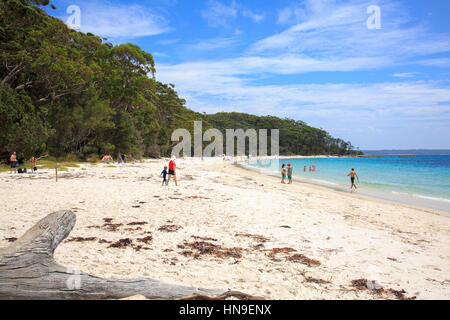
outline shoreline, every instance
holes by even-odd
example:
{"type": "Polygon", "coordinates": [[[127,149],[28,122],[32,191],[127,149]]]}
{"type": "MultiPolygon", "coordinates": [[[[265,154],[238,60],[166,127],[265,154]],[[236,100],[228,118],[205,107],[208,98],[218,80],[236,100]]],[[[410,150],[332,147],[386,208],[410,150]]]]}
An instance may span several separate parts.
{"type": "MultiPolygon", "coordinates": [[[[412,195],[400,192],[396,192],[389,190],[380,190],[368,187],[364,187],[364,189],[359,188],[357,193],[350,193],[346,191],[346,187],[342,185],[324,180],[314,179],[302,176],[294,175],[294,179],[297,178],[297,183],[299,182],[311,185],[323,187],[338,192],[345,194],[351,194],[363,196],[370,199],[374,199],[386,201],[393,203],[400,204],[413,208],[417,208],[441,214],[450,215],[450,201],[446,199],[435,198],[424,195],[412,195]]],[[[239,165],[244,169],[250,170],[265,175],[277,177],[279,176],[277,173],[267,172],[258,167],[249,165],[247,160],[234,162],[239,165]]],[[[347,157],[309,156],[302,156],[290,157],[284,156],[277,159],[308,159],[331,158],[349,158],[347,157]]],[[[274,157],[266,160],[275,160],[278,158],[274,157]]]]}
{"type": "MultiPolygon", "coordinates": [[[[450,211],[441,210],[423,206],[412,204],[406,203],[399,201],[378,197],[374,195],[357,193],[351,193],[341,188],[328,185],[325,183],[316,182],[311,179],[307,179],[303,178],[302,180],[298,180],[293,184],[306,185],[310,187],[322,188],[330,191],[337,192],[340,194],[362,199],[370,201],[377,201],[382,203],[394,205],[399,205],[411,209],[424,211],[429,213],[447,217],[450,218],[450,211]]],[[[257,168],[245,165],[242,163],[238,163],[233,165],[247,171],[255,172],[263,176],[276,178],[278,180],[278,174],[272,173],[274,174],[263,172],[257,168]]]]}

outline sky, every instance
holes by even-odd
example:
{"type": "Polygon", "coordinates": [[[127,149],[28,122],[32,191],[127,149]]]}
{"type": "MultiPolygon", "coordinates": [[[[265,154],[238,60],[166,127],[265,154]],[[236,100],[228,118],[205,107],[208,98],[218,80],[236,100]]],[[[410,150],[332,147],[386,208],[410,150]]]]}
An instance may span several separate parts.
{"type": "Polygon", "coordinates": [[[391,149],[450,149],[450,19],[446,16],[450,10],[450,0],[296,0],[140,0],[54,0],[57,10],[46,9],[48,13],[70,24],[79,24],[82,32],[90,32],[105,38],[113,44],[134,43],[153,55],[156,62],[156,80],[174,84],[179,95],[187,100],[186,106],[198,112],[214,113],[232,111],[292,118],[326,130],[332,135],[351,142],[362,150],[391,149]],[[73,18],[76,14],[71,5],[79,7],[79,21],[73,18]]]}

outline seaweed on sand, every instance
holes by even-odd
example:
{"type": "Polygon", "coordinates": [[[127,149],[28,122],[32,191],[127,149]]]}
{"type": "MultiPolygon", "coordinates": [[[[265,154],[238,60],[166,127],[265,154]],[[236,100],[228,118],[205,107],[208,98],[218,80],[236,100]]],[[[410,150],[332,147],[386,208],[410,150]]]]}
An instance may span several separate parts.
{"type": "Polygon", "coordinates": [[[86,237],[88,238],[80,237],[73,237],[75,238],[71,238],[66,241],[69,242],[84,242],[95,241],[98,239],[95,237],[86,237]]]}
{"type": "Polygon", "coordinates": [[[160,231],[169,232],[175,232],[183,228],[182,226],[174,225],[165,225],[161,226],[158,230],[160,231]]]}
{"type": "Polygon", "coordinates": [[[246,237],[251,238],[259,242],[263,243],[269,241],[270,241],[270,239],[261,235],[246,234],[242,233],[235,234],[236,237],[246,237]]]}
{"type": "Polygon", "coordinates": [[[315,266],[319,266],[321,264],[319,260],[312,259],[302,254],[297,254],[289,255],[293,252],[297,252],[297,250],[292,248],[286,247],[282,247],[284,248],[276,248],[263,250],[268,252],[267,256],[273,261],[279,262],[283,261],[277,258],[276,259],[276,255],[281,253],[286,255],[285,260],[290,262],[299,263],[306,265],[309,267],[315,266]]]}
{"type": "Polygon", "coordinates": [[[305,279],[306,282],[320,284],[327,284],[331,283],[330,281],[306,276],[305,279]]]}
{"type": "Polygon", "coordinates": [[[282,247],[284,248],[275,248],[264,250],[269,252],[269,255],[273,255],[281,253],[288,254],[291,252],[295,252],[298,251],[292,248],[286,247],[282,247]]]}
{"type": "Polygon", "coordinates": [[[121,239],[118,241],[111,244],[108,248],[125,248],[129,246],[132,246],[132,240],[128,238],[124,239],[121,239]]]}
{"type": "Polygon", "coordinates": [[[291,256],[286,258],[287,261],[293,262],[297,262],[308,266],[309,267],[316,266],[320,266],[320,261],[313,259],[309,258],[306,256],[302,254],[295,254],[291,256]]]}
{"type": "Polygon", "coordinates": [[[106,229],[108,231],[115,232],[120,227],[124,225],[120,223],[119,224],[107,223],[106,223],[102,226],[102,227],[106,229]]]}
{"type": "Polygon", "coordinates": [[[275,248],[263,250],[264,251],[268,252],[267,255],[272,261],[276,262],[280,262],[283,261],[277,258],[276,259],[276,255],[280,253],[288,254],[291,252],[296,252],[296,250],[292,248],[289,248],[285,247],[283,248],[275,248]]]}
{"type": "Polygon", "coordinates": [[[368,293],[379,295],[385,294],[389,294],[393,295],[396,299],[401,300],[412,300],[416,299],[416,296],[410,297],[405,296],[406,292],[406,291],[402,289],[403,290],[396,290],[391,288],[387,289],[383,288],[375,289],[370,289],[368,288],[368,284],[370,281],[366,279],[357,279],[351,281],[352,286],[357,290],[366,290],[370,292],[368,293]]]}
{"type": "Polygon", "coordinates": [[[132,222],[127,224],[129,226],[140,226],[148,224],[148,222],[132,222]]]}
{"type": "Polygon", "coordinates": [[[204,241],[196,241],[192,242],[184,241],[183,244],[179,244],[177,247],[180,249],[185,249],[180,253],[185,256],[192,256],[196,259],[200,258],[201,255],[209,255],[214,256],[218,258],[233,258],[238,259],[242,258],[242,248],[237,247],[229,248],[223,247],[219,245],[204,241]]]}
{"type": "Polygon", "coordinates": [[[190,236],[196,240],[212,241],[216,241],[214,242],[218,241],[217,239],[208,237],[192,236],[190,236]]]}
{"type": "Polygon", "coordinates": [[[149,243],[153,240],[153,236],[151,235],[148,236],[144,238],[140,238],[136,240],[139,242],[141,242],[147,244],[151,244],[149,243]]]}

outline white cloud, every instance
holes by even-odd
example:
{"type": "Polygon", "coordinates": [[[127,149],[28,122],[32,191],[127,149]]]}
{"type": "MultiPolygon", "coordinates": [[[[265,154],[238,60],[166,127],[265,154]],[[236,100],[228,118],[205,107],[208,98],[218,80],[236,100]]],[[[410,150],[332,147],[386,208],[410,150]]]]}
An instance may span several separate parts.
{"type": "Polygon", "coordinates": [[[425,59],[414,61],[415,64],[418,64],[426,66],[437,67],[442,67],[449,68],[450,66],[450,58],[431,58],[429,59],[425,59]]]}
{"type": "Polygon", "coordinates": [[[152,52],[152,56],[154,57],[165,58],[171,57],[169,55],[161,52],[152,52]]]}
{"type": "Polygon", "coordinates": [[[210,26],[215,27],[227,27],[230,19],[234,19],[237,15],[237,11],[235,2],[233,1],[230,6],[228,6],[218,1],[214,0],[208,0],[208,8],[202,12],[202,16],[207,22],[210,26]]]}
{"type": "Polygon", "coordinates": [[[278,11],[278,19],[277,23],[280,24],[291,24],[300,22],[301,20],[306,18],[306,15],[303,8],[299,6],[295,6],[297,7],[290,7],[284,8],[278,11]]]}
{"type": "Polygon", "coordinates": [[[209,26],[216,27],[229,27],[231,21],[235,20],[240,13],[242,16],[250,19],[256,23],[262,22],[265,18],[265,14],[260,13],[256,13],[248,9],[244,9],[242,5],[238,4],[233,0],[228,6],[224,3],[216,0],[209,0],[208,2],[207,9],[202,12],[202,17],[205,19],[209,26]]]}
{"type": "Polygon", "coordinates": [[[393,75],[394,77],[403,78],[411,78],[417,75],[419,73],[415,72],[409,72],[407,73],[394,73],[393,75]]]}
{"type": "MultiPolygon", "coordinates": [[[[106,1],[82,1],[77,3],[81,10],[81,31],[88,32],[104,37],[111,37],[116,39],[127,38],[133,38],[156,35],[165,33],[171,30],[166,19],[162,16],[155,13],[147,7],[133,4],[126,5],[118,4],[112,4],[106,1]]],[[[67,17],[61,17],[65,21],[67,17]]]]}
{"type": "Polygon", "coordinates": [[[255,22],[258,23],[264,20],[265,19],[265,15],[263,14],[258,14],[253,12],[249,10],[243,10],[242,13],[243,16],[251,19],[255,22]]]}
{"type": "MultiPolygon", "coordinates": [[[[324,128],[333,135],[352,141],[355,145],[366,148],[399,147],[418,147],[422,141],[409,141],[411,127],[415,126],[419,130],[434,123],[433,128],[445,128],[440,131],[450,133],[450,88],[443,83],[428,81],[414,81],[370,83],[282,84],[268,84],[263,74],[255,71],[268,70],[279,73],[294,74],[303,67],[293,58],[294,64],[290,65],[280,60],[257,58],[243,58],[216,62],[201,62],[172,65],[157,65],[157,77],[160,81],[175,83],[178,92],[187,100],[187,106],[197,111],[211,113],[223,111],[230,112],[234,111],[262,115],[273,115],[302,120],[313,126],[324,128]],[[369,137],[379,133],[375,143],[369,137]],[[368,130],[369,125],[378,130],[368,130]],[[255,80],[263,80],[256,84],[255,80]]],[[[436,139],[435,129],[424,132],[421,138],[436,139]]],[[[317,68],[330,69],[327,62],[317,62],[317,68]]],[[[353,62],[349,61],[345,68],[357,68],[353,62]]],[[[304,63],[305,69],[311,68],[311,63],[304,63]]]]}
{"type": "MultiPolygon", "coordinates": [[[[248,59],[241,59],[214,63],[188,63],[171,66],[163,65],[157,66],[159,80],[175,83],[182,95],[188,97],[188,105],[197,110],[212,112],[224,110],[244,110],[251,113],[282,114],[288,116],[305,119],[317,117],[331,120],[333,118],[345,120],[347,112],[358,112],[358,119],[366,119],[386,120],[398,118],[437,119],[450,121],[450,89],[437,82],[415,82],[358,84],[322,84],[256,85],[252,82],[259,77],[258,75],[248,76],[249,72],[269,63],[267,60],[255,61],[248,59]]],[[[270,68],[280,68],[274,60],[270,68]]],[[[288,67],[282,72],[288,72],[288,67]]]]}
{"type": "Polygon", "coordinates": [[[382,18],[382,30],[369,30],[365,24],[369,16],[366,12],[367,7],[374,1],[348,1],[342,4],[331,0],[306,0],[302,8],[285,8],[279,12],[279,22],[286,23],[296,19],[296,24],[281,32],[263,39],[253,44],[248,53],[253,54],[276,55],[280,53],[304,54],[313,57],[386,57],[394,63],[421,55],[450,52],[450,37],[446,34],[432,34],[424,26],[417,24],[405,27],[405,23],[409,21],[404,9],[396,2],[379,1],[382,18]]]}
{"type": "MultiPolygon", "coordinates": [[[[188,106],[198,111],[210,112],[227,111],[240,111],[262,115],[269,114],[305,120],[312,125],[325,128],[333,134],[344,134],[358,145],[358,140],[352,139],[369,130],[373,133],[382,131],[387,142],[394,131],[404,135],[414,123],[429,124],[433,122],[443,127],[450,125],[450,88],[443,83],[428,81],[410,81],[417,73],[413,72],[395,73],[394,77],[405,78],[403,82],[295,84],[292,75],[303,75],[313,72],[347,72],[378,69],[418,64],[434,66],[448,66],[448,58],[427,59],[427,55],[450,52],[450,37],[445,34],[436,34],[419,24],[411,24],[403,8],[395,1],[377,1],[381,8],[382,30],[368,30],[366,24],[368,6],[373,4],[372,0],[350,0],[343,3],[330,0],[304,0],[301,6],[282,9],[278,14],[278,24],[292,24],[284,31],[265,38],[250,45],[249,49],[238,57],[220,60],[201,61],[157,66],[159,80],[174,83],[182,96],[186,98],[188,106]],[[282,84],[285,75],[290,75],[288,84],[282,84]],[[401,133],[398,128],[406,128],[401,133]]],[[[222,21],[225,25],[238,14],[233,1],[234,12],[222,21]]],[[[217,45],[222,42],[214,39],[204,45],[217,45]]]]}
{"type": "Polygon", "coordinates": [[[380,57],[376,58],[363,58],[331,59],[317,59],[299,55],[281,55],[276,57],[270,57],[252,56],[216,61],[209,61],[191,62],[168,66],[164,65],[159,66],[158,70],[162,72],[169,72],[174,76],[195,73],[196,75],[201,74],[201,78],[214,77],[220,78],[225,77],[239,81],[246,79],[258,78],[262,75],[285,75],[302,74],[310,72],[331,71],[356,71],[364,69],[371,69],[386,65],[389,61],[380,57]]]}
{"type": "Polygon", "coordinates": [[[229,47],[237,43],[239,39],[235,38],[214,38],[216,39],[211,39],[203,40],[193,44],[186,45],[185,48],[189,50],[193,50],[206,51],[212,50],[229,47]]]}

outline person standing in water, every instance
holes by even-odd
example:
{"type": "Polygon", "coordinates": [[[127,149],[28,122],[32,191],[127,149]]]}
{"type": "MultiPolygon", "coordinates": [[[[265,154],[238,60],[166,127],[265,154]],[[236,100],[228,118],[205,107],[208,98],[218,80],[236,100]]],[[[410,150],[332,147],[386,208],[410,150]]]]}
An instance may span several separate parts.
{"type": "Polygon", "coordinates": [[[352,168],[351,172],[346,176],[350,176],[351,182],[351,192],[353,192],[353,189],[354,187],[356,192],[357,186],[355,184],[355,176],[359,182],[359,178],[354,168],[352,168]]]}

